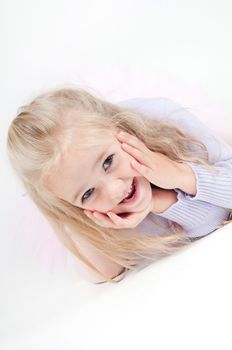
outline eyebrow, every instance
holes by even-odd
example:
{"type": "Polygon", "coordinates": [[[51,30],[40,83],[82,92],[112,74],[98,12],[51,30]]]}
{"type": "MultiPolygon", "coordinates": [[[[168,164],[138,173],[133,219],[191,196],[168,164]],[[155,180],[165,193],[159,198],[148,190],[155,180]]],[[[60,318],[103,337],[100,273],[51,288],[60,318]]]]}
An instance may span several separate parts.
{"type": "MultiPolygon", "coordinates": [[[[85,184],[79,188],[76,192],[72,198],[72,201],[75,202],[77,198],[81,194],[83,190],[86,186],[86,184],[85,184]]],[[[104,152],[102,152],[96,160],[96,162],[95,162],[90,170],[92,173],[93,171],[99,163],[105,154],[105,150],[104,152]]]]}

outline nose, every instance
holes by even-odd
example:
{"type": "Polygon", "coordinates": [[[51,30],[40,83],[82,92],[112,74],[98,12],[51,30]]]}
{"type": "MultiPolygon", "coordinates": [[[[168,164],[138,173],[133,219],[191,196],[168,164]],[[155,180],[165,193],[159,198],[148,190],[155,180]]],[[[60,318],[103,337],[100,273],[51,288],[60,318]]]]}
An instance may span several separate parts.
{"type": "Polygon", "coordinates": [[[117,204],[125,197],[127,196],[128,189],[127,183],[126,185],[125,181],[119,179],[115,179],[117,180],[108,181],[103,188],[103,191],[105,186],[105,190],[108,197],[109,198],[117,204]]]}

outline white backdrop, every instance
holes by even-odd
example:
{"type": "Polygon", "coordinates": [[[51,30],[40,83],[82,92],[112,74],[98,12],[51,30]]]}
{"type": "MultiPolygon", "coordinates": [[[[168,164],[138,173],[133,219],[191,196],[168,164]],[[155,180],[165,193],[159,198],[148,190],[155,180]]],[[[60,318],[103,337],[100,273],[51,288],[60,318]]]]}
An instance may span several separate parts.
{"type": "Polygon", "coordinates": [[[232,343],[228,333],[231,322],[231,289],[229,281],[231,261],[230,256],[231,233],[228,229],[220,230],[197,242],[184,252],[160,262],[124,280],[118,285],[93,285],[83,280],[73,267],[71,257],[56,241],[49,226],[24,195],[24,190],[11,169],[7,159],[5,146],[7,130],[19,107],[49,88],[71,84],[90,89],[113,102],[132,97],[169,97],[186,107],[190,107],[195,114],[226,140],[230,140],[232,123],[231,119],[232,109],[231,86],[232,77],[231,22],[232,9],[231,1],[197,0],[193,1],[179,0],[139,1],[117,0],[113,1],[69,0],[48,0],[32,1],[0,0],[0,90],[1,102],[0,107],[1,189],[0,278],[1,282],[0,299],[0,348],[5,349],[64,349],[121,348],[140,348],[143,343],[146,348],[169,349],[216,348],[231,349],[232,343]],[[110,345],[111,341],[118,345],[110,345]]]}

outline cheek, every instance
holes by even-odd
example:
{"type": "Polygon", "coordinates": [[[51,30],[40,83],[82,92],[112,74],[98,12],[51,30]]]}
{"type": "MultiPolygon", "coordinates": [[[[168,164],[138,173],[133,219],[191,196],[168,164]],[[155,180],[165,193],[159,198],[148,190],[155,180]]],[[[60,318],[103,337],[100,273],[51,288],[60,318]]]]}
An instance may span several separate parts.
{"type": "Polygon", "coordinates": [[[122,174],[126,176],[130,176],[143,177],[131,164],[131,162],[133,159],[133,157],[122,149],[120,149],[119,152],[120,162],[119,160],[120,165],[119,166],[120,174],[122,174]]]}
{"type": "Polygon", "coordinates": [[[128,172],[128,170],[132,171],[131,164],[132,157],[127,153],[122,150],[120,152],[119,165],[121,170],[123,168],[125,172],[128,172]]]}

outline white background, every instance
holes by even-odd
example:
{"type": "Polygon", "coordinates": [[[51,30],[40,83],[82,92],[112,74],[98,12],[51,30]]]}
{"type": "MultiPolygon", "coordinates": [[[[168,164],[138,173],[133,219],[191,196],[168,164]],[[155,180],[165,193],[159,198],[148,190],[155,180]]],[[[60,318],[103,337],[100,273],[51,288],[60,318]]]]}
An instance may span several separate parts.
{"type": "Polygon", "coordinates": [[[169,97],[186,107],[190,107],[197,116],[227,140],[231,138],[232,110],[231,86],[232,76],[231,61],[232,8],[231,1],[186,0],[160,1],[94,1],[48,0],[33,1],[0,0],[0,113],[1,180],[0,287],[0,348],[5,349],[106,349],[133,348],[160,349],[211,348],[231,349],[232,343],[229,333],[231,322],[231,288],[229,280],[231,275],[230,248],[232,241],[229,229],[220,230],[194,244],[190,249],[147,268],[136,275],[132,275],[117,285],[93,285],[83,280],[73,269],[67,252],[59,245],[47,223],[23,194],[24,190],[13,173],[8,162],[5,148],[7,129],[18,108],[49,88],[71,84],[86,88],[113,102],[133,97],[169,97]]]}

